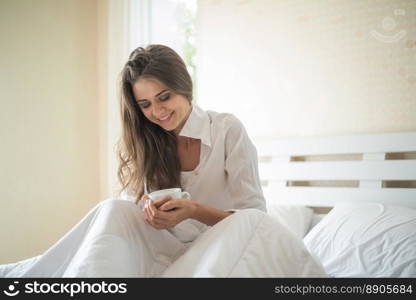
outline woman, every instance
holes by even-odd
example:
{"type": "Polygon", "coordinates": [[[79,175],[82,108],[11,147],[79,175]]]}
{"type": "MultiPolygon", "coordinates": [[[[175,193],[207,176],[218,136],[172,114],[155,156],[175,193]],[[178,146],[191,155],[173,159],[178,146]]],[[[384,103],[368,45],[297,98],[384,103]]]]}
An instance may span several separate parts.
{"type": "Polygon", "coordinates": [[[144,210],[147,223],[158,229],[168,229],[187,219],[193,219],[207,225],[213,225],[232,213],[226,209],[256,208],[265,211],[265,203],[258,174],[256,151],[240,121],[231,114],[222,114],[210,111],[206,112],[192,104],[192,82],[182,59],[170,48],[160,45],[150,45],[146,49],[138,48],[132,52],[122,72],[122,94],[121,111],[123,135],[120,144],[120,158],[119,177],[124,190],[128,187],[146,204],[144,210]],[[190,192],[194,198],[168,201],[167,197],[154,203],[144,196],[145,181],[149,191],[174,187],[181,187],[190,192]]]}
{"type": "Polygon", "coordinates": [[[267,215],[258,173],[256,150],[249,138],[241,122],[231,114],[204,111],[192,103],[192,81],[182,60],[171,48],[160,45],[150,45],[144,49],[140,47],[132,52],[121,73],[121,107],[122,133],[118,149],[120,164],[118,172],[123,200],[109,199],[100,202],[69,232],[42,255],[13,264],[0,266],[0,277],[210,277],[320,276],[325,274],[298,239],[276,220],[267,215]],[[147,194],[153,191],[179,186],[191,194],[191,199],[172,199],[167,197],[150,202],[147,194]]]}

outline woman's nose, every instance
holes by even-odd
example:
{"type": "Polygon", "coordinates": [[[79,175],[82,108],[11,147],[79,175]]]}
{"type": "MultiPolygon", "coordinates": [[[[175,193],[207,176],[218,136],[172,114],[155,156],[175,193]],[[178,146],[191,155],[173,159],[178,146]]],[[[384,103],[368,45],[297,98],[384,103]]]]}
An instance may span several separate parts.
{"type": "Polygon", "coordinates": [[[165,112],[166,114],[166,109],[163,104],[159,103],[154,103],[153,108],[153,115],[155,118],[159,118],[164,117],[165,112]]]}

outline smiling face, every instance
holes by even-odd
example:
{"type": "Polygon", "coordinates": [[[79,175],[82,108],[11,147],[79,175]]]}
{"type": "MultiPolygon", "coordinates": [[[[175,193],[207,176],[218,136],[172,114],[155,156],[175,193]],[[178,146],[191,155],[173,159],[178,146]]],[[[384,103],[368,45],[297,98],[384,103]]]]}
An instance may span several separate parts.
{"type": "Polygon", "coordinates": [[[158,125],[168,131],[173,131],[177,134],[180,132],[191,111],[191,105],[187,98],[170,90],[157,79],[142,78],[133,83],[133,92],[135,99],[146,118],[150,121],[158,125]]]}

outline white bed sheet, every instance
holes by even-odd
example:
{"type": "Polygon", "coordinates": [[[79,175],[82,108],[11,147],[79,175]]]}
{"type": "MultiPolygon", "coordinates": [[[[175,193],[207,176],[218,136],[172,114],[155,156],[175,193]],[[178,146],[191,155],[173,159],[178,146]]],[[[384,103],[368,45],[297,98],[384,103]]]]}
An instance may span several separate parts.
{"type": "Polygon", "coordinates": [[[95,207],[68,233],[42,255],[12,264],[0,266],[0,277],[328,277],[322,266],[307,250],[301,239],[276,218],[255,209],[246,209],[237,212],[201,233],[197,239],[190,243],[183,243],[170,232],[166,230],[158,231],[144,222],[142,213],[135,204],[125,200],[114,200],[110,199],[102,202],[95,207]]]}

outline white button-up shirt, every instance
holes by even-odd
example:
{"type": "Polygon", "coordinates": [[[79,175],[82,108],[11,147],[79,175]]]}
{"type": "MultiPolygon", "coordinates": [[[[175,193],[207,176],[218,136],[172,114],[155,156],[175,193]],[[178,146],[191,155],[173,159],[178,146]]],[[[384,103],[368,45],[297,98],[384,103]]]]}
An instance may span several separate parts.
{"type": "Polygon", "coordinates": [[[181,172],[181,182],[184,190],[191,194],[191,199],[203,204],[222,210],[231,210],[249,208],[256,208],[266,212],[266,207],[259,177],[257,152],[246,131],[241,121],[231,114],[203,110],[194,104],[191,112],[179,135],[201,140],[201,151],[199,164],[193,171],[181,172]]]}
{"type": "MultiPolygon", "coordinates": [[[[220,113],[212,111],[205,111],[193,104],[192,110],[179,135],[201,140],[200,162],[193,171],[181,171],[181,183],[184,191],[189,192],[192,200],[222,210],[235,210],[249,208],[255,208],[266,212],[266,205],[259,177],[257,151],[240,120],[230,113],[220,113]]],[[[132,199],[125,192],[123,198],[132,199]]]]}

